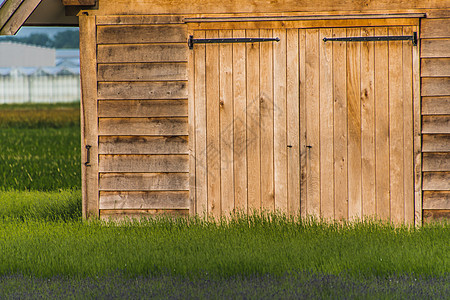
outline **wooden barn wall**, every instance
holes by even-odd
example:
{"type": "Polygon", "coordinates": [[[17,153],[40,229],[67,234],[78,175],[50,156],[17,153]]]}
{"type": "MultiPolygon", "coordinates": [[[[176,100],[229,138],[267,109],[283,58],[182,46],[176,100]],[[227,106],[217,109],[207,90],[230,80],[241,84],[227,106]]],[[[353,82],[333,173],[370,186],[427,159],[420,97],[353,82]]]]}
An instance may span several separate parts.
{"type": "MultiPolygon", "coordinates": [[[[83,212],[85,216],[94,215],[110,216],[168,212],[182,215],[194,210],[193,201],[189,201],[189,186],[195,184],[189,176],[189,145],[194,146],[188,130],[188,110],[187,101],[187,63],[189,52],[186,46],[187,28],[183,17],[267,16],[332,15],[371,13],[426,13],[428,18],[422,19],[420,33],[421,95],[421,110],[419,116],[414,115],[414,121],[422,118],[419,124],[413,123],[422,133],[419,144],[415,141],[414,148],[422,150],[414,154],[416,166],[415,174],[416,196],[423,197],[423,202],[416,203],[416,209],[424,209],[424,220],[450,216],[450,170],[448,161],[450,156],[450,107],[449,76],[450,44],[449,29],[450,1],[420,0],[410,0],[406,9],[404,2],[383,0],[376,1],[324,0],[320,4],[309,1],[289,1],[277,2],[257,1],[243,5],[242,1],[209,1],[205,3],[180,0],[176,5],[162,0],[126,1],[112,1],[100,0],[94,9],[74,9],[80,15],[80,24],[83,98],[82,105],[82,146],[91,145],[90,157],[91,165],[83,168],[83,212]]],[[[84,163],[87,158],[87,152],[83,150],[82,157],[84,163]]]]}
{"type": "Polygon", "coordinates": [[[97,97],[92,103],[96,104],[98,132],[98,150],[90,152],[98,161],[98,206],[100,218],[119,217],[125,214],[132,217],[142,214],[155,214],[167,212],[174,214],[187,214],[189,207],[189,181],[187,75],[186,26],[180,22],[180,18],[125,18],[96,16],[95,21],[95,30],[96,68],[97,97]]]}
{"type": "Polygon", "coordinates": [[[423,217],[425,222],[433,219],[450,218],[450,17],[445,18],[436,18],[422,19],[421,26],[421,74],[422,118],[423,186],[423,217]]]}

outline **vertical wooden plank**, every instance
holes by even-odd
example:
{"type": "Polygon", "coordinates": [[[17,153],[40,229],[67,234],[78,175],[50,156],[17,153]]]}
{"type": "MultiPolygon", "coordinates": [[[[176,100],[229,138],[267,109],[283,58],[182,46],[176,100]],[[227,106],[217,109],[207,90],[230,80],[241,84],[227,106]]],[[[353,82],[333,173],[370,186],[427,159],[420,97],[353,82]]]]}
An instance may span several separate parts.
{"type": "MultiPolygon", "coordinates": [[[[221,159],[220,144],[219,101],[219,96],[222,102],[222,88],[219,94],[219,76],[221,81],[223,76],[228,76],[225,73],[230,70],[223,70],[219,64],[219,44],[205,44],[206,55],[206,76],[205,74],[206,86],[205,88],[206,92],[206,139],[207,179],[208,217],[218,218],[221,214],[221,159]],[[220,75],[218,70],[221,70],[220,75]]],[[[205,33],[205,38],[219,38],[219,33],[215,30],[210,30],[205,33]]],[[[222,63],[222,48],[221,46],[220,59],[220,63],[222,63]]]]}
{"type": "MultiPolygon", "coordinates": [[[[361,64],[360,57],[360,43],[347,42],[347,75],[348,129],[348,172],[349,206],[349,219],[360,219],[362,211],[362,203],[361,162],[361,126],[360,75],[360,68],[361,64]]],[[[347,29],[347,36],[360,36],[361,31],[358,27],[357,28],[347,29]]]]}
{"type": "MultiPolygon", "coordinates": [[[[414,168],[413,164],[414,160],[413,153],[413,93],[412,71],[413,66],[412,59],[412,43],[409,41],[405,41],[402,46],[403,56],[403,96],[404,98],[403,107],[404,127],[403,125],[404,135],[404,192],[405,224],[414,224],[414,168]]],[[[413,29],[409,26],[403,28],[403,35],[413,35],[413,29]]]]}
{"type": "MultiPolygon", "coordinates": [[[[384,41],[375,42],[374,48],[375,54],[375,83],[374,87],[375,93],[375,149],[376,203],[376,213],[379,219],[390,220],[390,188],[389,184],[390,180],[389,167],[389,96],[388,50],[388,43],[384,41]]],[[[387,36],[387,27],[374,28],[374,34],[377,36],[387,36]]]]}
{"type": "Polygon", "coordinates": [[[305,44],[306,46],[305,61],[306,68],[305,72],[306,76],[306,93],[305,97],[306,115],[306,121],[307,135],[306,139],[307,155],[307,201],[306,205],[307,215],[313,215],[319,218],[320,212],[320,158],[319,121],[320,117],[319,96],[319,38],[317,29],[307,29],[305,44]]]}
{"type": "MultiPolygon", "coordinates": [[[[275,207],[274,198],[274,167],[273,162],[274,156],[273,152],[274,142],[274,124],[273,93],[273,43],[262,43],[260,46],[260,98],[261,106],[260,108],[261,120],[261,194],[262,210],[267,211],[273,211],[275,207]]],[[[272,37],[272,29],[260,29],[260,37],[272,37]]]]}
{"type": "MultiPolygon", "coordinates": [[[[362,174],[362,211],[363,217],[367,216],[372,218],[376,216],[375,167],[375,115],[374,92],[374,42],[362,42],[361,45],[361,129],[362,131],[361,136],[362,174]]],[[[374,36],[374,28],[362,28],[362,36],[374,36]]]]}
{"type": "Polygon", "coordinates": [[[300,214],[300,166],[299,113],[299,52],[298,29],[287,29],[286,37],[287,41],[287,67],[286,74],[287,90],[286,94],[287,108],[287,166],[287,184],[288,200],[287,212],[291,215],[296,216],[300,214]]]}
{"type": "MultiPolygon", "coordinates": [[[[261,207],[261,180],[261,170],[260,139],[260,112],[259,89],[259,52],[260,43],[246,43],[246,54],[247,58],[246,62],[247,74],[247,155],[248,164],[247,167],[248,189],[248,207],[249,211],[254,210],[260,211],[261,207]]],[[[246,30],[246,37],[259,37],[259,30],[246,30]]]]}
{"type": "MultiPolygon", "coordinates": [[[[206,50],[205,45],[199,44],[194,46],[195,55],[194,59],[195,77],[195,126],[196,168],[196,213],[202,216],[207,216],[208,201],[207,196],[207,146],[206,133],[207,129],[206,110],[206,68],[205,64],[206,58],[206,50]]],[[[194,36],[197,38],[205,38],[205,31],[196,31],[194,36]]]]}
{"type": "Polygon", "coordinates": [[[274,59],[273,63],[274,67],[274,167],[275,201],[275,209],[283,213],[287,212],[287,139],[286,135],[287,131],[286,124],[287,117],[286,106],[286,29],[277,29],[273,31],[273,35],[280,38],[280,42],[274,43],[274,59]]]}
{"type": "MultiPolygon", "coordinates": [[[[403,223],[404,219],[404,185],[403,180],[404,174],[403,129],[403,96],[402,53],[402,41],[389,41],[389,117],[390,127],[389,134],[391,138],[389,147],[390,149],[390,180],[391,202],[391,220],[395,223],[403,223]]],[[[401,27],[388,28],[388,35],[401,35],[403,31],[401,27]]]]}
{"type": "Polygon", "coordinates": [[[320,89],[319,94],[320,100],[320,121],[320,178],[321,212],[321,216],[327,219],[334,219],[334,177],[333,150],[334,146],[333,125],[333,76],[332,78],[333,47],[332,43],[328,43],[322,42],[323,38],[332,36],[332,29],[320,29],[319,34],[320,60],[320,89]]]}
{"type": "Polygon", "coordinates": [[[96,16],[86,16],[82,15],[79,19],[80,33],[81,90],[82,90],[81,101],[81,127],[82,133],[81,138],[82,156],[81,154],[82,164],[82,187],[83,209],[82,213],[84,218],[99,217],[99,205],[98,201],[99,197],[98,174],[98,125],[97,102],[97,86],[96,27],[96,16]],[[86,146],[90,146],[90,158],[87,157],[87,153],[86,146]],[[86,167],[85,162],[90,160],[90,165],[86,167]]]}
{"type": "MultiPolygon", "coordinates": [[[[333,122],[334,132],[334,174],[335,196],[335,218],[338,220],[344,220],[348,219],[348,190],[347,139],[347,90],[346,71],[346,42],[333,42],[333,78],[334,84],[333,88],[334,96],[334,118],[333,122]]],[[[346,37],[346,29],[336,28],[333,31],[333,37],[346,37]]]]}
{"type": "MultiPolygon", "coordinates": [[[[196,213],[196,152],[195,141],[196,137],[195,132],[195,88],[195,50],[189,50],[188,57],[188,115],[189,137],[188,144],[189,142],[189,210],[190,216],[194,216],[196,213]]],[[[195,33],[189,30],[188,35],[192,35],[195,33]]]]}
{"type": "MultiPolygon", "coordinates": [[[[220,47],[220,159],[221,171],[220,176],[222,216],[229,216],[232,212],[234,208],[234,194],[233,163],[233,85],[232,81],[233,71],[233,46],[230,44],[222,44],[220,47]]],[[[220,31],[220,37],[232,37],[232,31],[220,31]]],[[[219,122],[218,118],[215,122],[219,122]]]]}
{"type": "MultiPolygon", "coordinates": [[[[412,62],[413,70],[412,74],[413,80],[413,118],[414,134],[413,140],[414,178],[414,221],[416,226],[422,225],[422,154],[421,115],[420,67],[420,58],[419,53],[420,45],[412,46],[412,62]]],[[[413,30],[418,33],[418,28],[416,25],[413,30]]]]}
{"type": "Polygon", "coordinates": [[[307,213],[306,209],[307,197],[307,163],[307,152],[308,148],[306,146],[307,129],[306,126],[306,68],[305,59],[306,47],[305,43],[306,39],[306,31],[303,29],[299,29],[299,79],[300,83],[299,92],[300,101],[299,106],[299,115],[300,123],[299,122],[300,130],[300,175],[300,196],[301,202],[300,206],[301,212],[301,217],[305,218],[307,213]]]}
{"type": "MultiPolygon", "coordinates": [[[[235,209],[239,212],[247,212],[247,144],[246,129],[247,125],[246,118],[246,65],[245,44],[233,44],[233,87],[234,109],[234,165],[235,202],[235,209]]],[[[233,30],[233,37],[245,37],[245,30],[233,30]]]]}

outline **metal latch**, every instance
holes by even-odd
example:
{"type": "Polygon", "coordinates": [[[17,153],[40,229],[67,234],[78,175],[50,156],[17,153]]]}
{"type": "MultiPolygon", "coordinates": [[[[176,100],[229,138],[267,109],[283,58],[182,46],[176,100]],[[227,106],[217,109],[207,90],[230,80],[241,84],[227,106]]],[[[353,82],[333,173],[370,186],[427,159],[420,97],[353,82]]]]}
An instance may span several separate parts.
{"type": "Polygon", "coordinates": [[[244,43],[265,42],[270,42],[275,41],[277,42],[281,40],[278,37],[274,38],[222,38],[200,39],[194,39],[193,35],[190,35],[188,42],[188,45],[189,49],[193,49],[194,44],[201,44],[222,43],[244,43]]]}
{"type": "Polygon", "coordinates": [[[418,41],[417,34],[417,32],[414,32],[412,36],[375,36],[355,37],[351,37],[329,38],[323,38],[324,43],[325,42],[330,41],[347,41],[351,42],[358,41],[386,41],[407,40],[411,40],[413,45],[416,46],[418,41]]]}

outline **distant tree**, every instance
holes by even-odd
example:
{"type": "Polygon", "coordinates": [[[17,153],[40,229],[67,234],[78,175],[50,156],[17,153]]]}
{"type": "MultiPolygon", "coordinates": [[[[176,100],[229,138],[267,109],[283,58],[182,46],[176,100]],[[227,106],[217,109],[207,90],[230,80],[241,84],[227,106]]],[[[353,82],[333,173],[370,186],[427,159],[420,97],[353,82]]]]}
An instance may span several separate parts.
{"type": "Polygon", "coordinates": [[[53,47],[56,48],[66,48],[64,49],[73,48],[79,48],[79,34],[77,31],[73,30],[65,30],[67,31],[62,31],[55,34],[53,38],[53,47]]]}
{"type": "Polygon", "coordinates": [[[26,37],[22,38],[21,37],[21,42],[28,44],[46,47],[53,47],[53,41],[47,34],[43,33],[33,33],[26,37]]]}

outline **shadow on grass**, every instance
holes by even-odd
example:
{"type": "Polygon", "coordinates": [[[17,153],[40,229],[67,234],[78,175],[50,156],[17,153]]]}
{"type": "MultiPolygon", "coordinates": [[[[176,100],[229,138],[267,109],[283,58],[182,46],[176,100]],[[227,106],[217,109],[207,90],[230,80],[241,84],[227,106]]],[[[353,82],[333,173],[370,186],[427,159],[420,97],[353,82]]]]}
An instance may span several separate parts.
{"type": "Polygon", "coordinates": [[[355,277],[318,274],[303,272],[276,277],[268,275],[245,277],[233,277],[225,279],[210,279],[206,277],[192,280],[171,276],[141,277],[128,277],[120,275],[78,279],[71,279],[59,277],[44,279],[19,275],[0,276],[0,298],[5,299],[114,299],[194,299],[324,299],[381,299],[385,298],[418,299],[446,299],[450,292],[450,276],[425,278],[411,275],[393,276],[385,278],[374,277],[369,279],[355,279],[355,277]]]}

